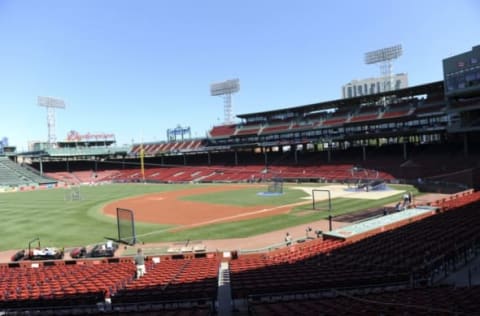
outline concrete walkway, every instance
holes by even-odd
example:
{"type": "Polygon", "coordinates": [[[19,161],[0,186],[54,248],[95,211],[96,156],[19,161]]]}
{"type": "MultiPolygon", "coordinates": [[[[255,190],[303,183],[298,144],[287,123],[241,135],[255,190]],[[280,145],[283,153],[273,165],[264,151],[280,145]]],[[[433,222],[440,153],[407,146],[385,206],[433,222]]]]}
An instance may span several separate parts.
{"type": "Polygon", "coordinates": [[[217,302],[218,302],[217,311],[218,315],[227,316],[232,315],[232,298],[230,280],[229,262],[222,262],[219,269],[218,283],[217,302]]]}

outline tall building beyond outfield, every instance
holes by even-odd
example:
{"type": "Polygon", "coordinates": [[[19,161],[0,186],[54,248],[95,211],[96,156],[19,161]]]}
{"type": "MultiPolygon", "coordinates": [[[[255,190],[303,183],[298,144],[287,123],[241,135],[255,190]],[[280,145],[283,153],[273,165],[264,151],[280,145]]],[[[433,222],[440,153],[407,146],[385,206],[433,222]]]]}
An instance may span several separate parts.
{"type": "Polygon", "coordinates": [[[390,82],[389,78],[383,77],[378,77],[370,78],[359,80],[353,80],[342,87],[342,98],[350,98],[368,95],[406,88],[408,87],[408,75],[405,73],[400,73],[392,76],[393,89],[390,88],[390,82]]]}

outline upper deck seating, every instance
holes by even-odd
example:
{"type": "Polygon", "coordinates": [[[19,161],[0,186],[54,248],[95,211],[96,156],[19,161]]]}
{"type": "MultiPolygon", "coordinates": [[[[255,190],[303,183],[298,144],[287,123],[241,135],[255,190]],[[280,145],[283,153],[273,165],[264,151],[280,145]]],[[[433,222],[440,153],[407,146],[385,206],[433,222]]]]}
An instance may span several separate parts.
{"type": "Polygon", "coordinates": [[[282,123],[280,124],[276,124],[268,125],[263,128],[261,132],[261,134],[265,134],[281,132],[289,130],[291,125],[290,123],[282,123]]]}
{"type": "Polygon", "coordinates": [[[215,126],[211,129],[210,133],[210,137],[215,138],[227,138],[231,136],[232,136],[235,131],[236,125],[232,124],[234,125],[225,125],[215,126]]]}
{"type": "Polygon", "coordinates": [[[234,135],[236,136],[253,135],[257,135],[259,132],[261,128],[261,125],[259,124],[250,124],[246,125],[237,127],[236,131],[234,135]]]}

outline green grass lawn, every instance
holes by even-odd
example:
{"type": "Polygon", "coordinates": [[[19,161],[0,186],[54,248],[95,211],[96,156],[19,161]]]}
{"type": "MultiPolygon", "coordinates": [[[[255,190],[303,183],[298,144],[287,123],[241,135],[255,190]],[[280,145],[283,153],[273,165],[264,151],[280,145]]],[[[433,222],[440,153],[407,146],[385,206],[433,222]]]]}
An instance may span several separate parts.
{"type": "MultiPolygon", "coordinates": [[[[180,189],[187,187],[182,185],[176,186],[118,184],[92,187],[85,186],[80,189],[83,200],[77,201],[65,201],[66,189],[10,193],[0,194],[0,250],[23,248],[27,246],[29,240],[39,237],[43,246],[71,246],[95,243],[101,241],[106,237],[117,237],[115,218],[104,216],[101,212],[102,207],[112,201],[122,198],[155,192],[180,189]]],[[[137,224],[136,229],[140,233],[161,229],[161,225],[137,224]]]]}
{"type": "Polygon", "coordinates": [[[276,206],[294,203],[301,201],[302,198],[309,195],[300,190],[294,190],[287,188],[286,186],[282,195],[274,196],[261,196],[257,194],[267,189],[266,188],[253,187],[255,188],[249,188],[232,191],[219,192],[197,195],[193,195],[182,197],[183,200],[212,203],[213,204],[244,206],[252,206],[261,205],[276,206]]]}
{"type": "MultiPolygon", "coordinates": [[[[25,248],[33,238],[39,237],[43,246],[66,247],[91,244],[102,241],[106,237],[117,237],[116,219],[102,215],[101,209],[110,202],[120,199],[144,194],[196,187],[200,185],[113,184],[91,187],[87,186],[81,187],[82,201],[65,201],[66,189],[61,189],[0,194],[0,250],[25,248]]],[[[311,209],[311,204],[297,207],[292,213],[231,223],[216,224],[172,233],[168,226],[142,223],[136,222],[136,230],[140,240],[147,242],[213,239],[245,237],[311,222],[328,216],[327,212],[303,212],[311,209]],[[299,216],[298,212],[307,213],[299,216]]],[[[258,188],[251,188],[221,193],[190,196],[190,200],[233,205],[269,205],[273,206],[298,202],[306,194],[302,191],[289,189],[286,185],[284,195],[276,197],[265,197],[257,196],[258,188]]],[[[379,205],[397,200],[397,197],[378,201],[343,199],[333,200],[333,215],[379,205]]]]}

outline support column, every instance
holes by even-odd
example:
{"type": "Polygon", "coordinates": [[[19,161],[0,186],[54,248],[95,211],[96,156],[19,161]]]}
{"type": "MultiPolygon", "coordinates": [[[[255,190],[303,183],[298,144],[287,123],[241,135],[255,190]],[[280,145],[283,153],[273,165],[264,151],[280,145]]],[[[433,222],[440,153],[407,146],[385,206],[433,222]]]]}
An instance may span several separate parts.
{"type": "Polygon", "coordinates": [[[331,143],[329,143],[329,145],[327,149],[327,160],[330,164],[331,160],[331,143]]]}
{"type": "Polygon", "coordinates": [[[208,150],[207,155],[207,160],[208,166],[211,166],[211,154],[208,150]]]}
{"type": "Polygon", "coordinates": [[[403,159],[406,160],[407,160],[408,157],[407,152],[407,143],[405,142],[403,142],[403,159]]]}
{"type": "Polygon", "coordinates": [[[362,157],[363,161],[366,161],[366,148],[363,144],[362,146],[362,157]]]}
{"type": "Polygon", "coordinates": [[[235,149],[234,154],[234,160],[235,166],[238,166],[238,153],[235,149]]]}
{"type": "Polygon", "coordinates": [[[294,161],[297,166],[298,164],[298,152],[296,147],[295,146],[294,155],[294,161]]]}
{"type": "Polygon", "coordinates": [[[43,163],[41,155],[39,158],[39,167],[40,175],[44,176],[43,175],[43,163]]]}
{"type": "Polygon", "coordinates": [[[268,164],[268,157],[267,152],[265,148],[263,148],[264,156],[264,160],[265,168],[267,168],[268,164]]]}
{"type": "Polygon", "coordinates": [[[463,148],[464,156],[466,159],[469,155],[468,140],[468,136],[466,131],[463,135],[463,148]]]}

